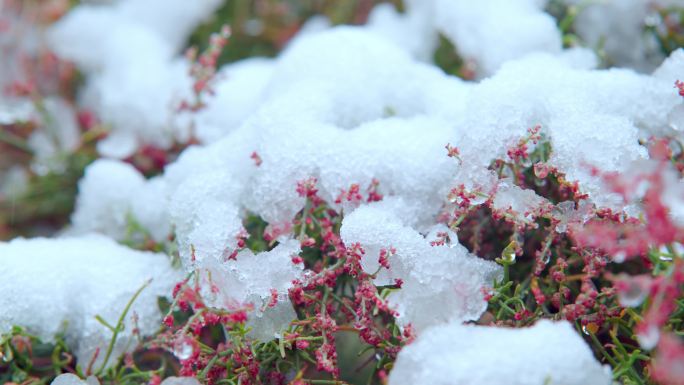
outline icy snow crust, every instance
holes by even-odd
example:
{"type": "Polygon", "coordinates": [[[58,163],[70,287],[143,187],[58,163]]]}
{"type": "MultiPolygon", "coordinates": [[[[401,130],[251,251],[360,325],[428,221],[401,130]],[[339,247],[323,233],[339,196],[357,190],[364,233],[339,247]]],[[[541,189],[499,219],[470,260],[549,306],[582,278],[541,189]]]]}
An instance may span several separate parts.
{"type": "Polygon", "coordinates": [[[421,384],[444,385],[487,384],[529,385],[612,385],[612,377],[608,367],[602,367],[594,358],[591,350],[567,321],[555,322],[540,319],[534,326],[517,329],[450,324],[434,327],[421,334],[416,341],[406,347],[400,352],[389,378],[389,385],[406,385],[421,384]]]}
{"type": "MultiPolygon", "coordinates": [[[[391,381],[400,385],[408,372],[423,376],[410,383],[447,383],[448,374],[489,377],[468,383],[544,383],[550,367],[557,383],[605,383],[606,375],[568,325],[542,322],[533,328],[517,330],[457,326],[465,320],[476,320],[486,308],[481,289],[499,277],[499,267],[469,254],[452,233],[443,247],[429,244],[448,229],[435,221],[451,188],[460,185],[492,195],[494,208],[513,211],[523,221],[526,213],[551,202],[492,174],[487,168],[536,125],[552,147],[550,165],[578,183],[594,204],[621,210],[625,205],[589,174],[586,164],[621,173],[648,156],[637,140],[655,133],[681,136],[683,106],[672,84],[684,66],[684,50],[675,51],[652,76],[627,69],[596,70],[598,60],[589,49],[562,50],[560,35],[542,0],[503,1],[409,0],[406,15],[386,6],[374,8],[368,26],[328,28],[320,19],[295,38],[277,59],[250,59],[221,68],[216,97],[196,116],[179,115],[173,106],[191,91],[188,66],[179,51],[187,33],[214,10],[221,1],[121,0],[110,5],[80,5],[51,29],[50,39],[60,56],[75,61],[88,76],[83,98],[113,130],[98,150],[106,157],[89,166],[81,183],[71,233],[78,234],[97,232],[122,241],[129,220],[136,220],[159,242],[174,231],[184,269],[198,272],[210,305],[226,308],[254,304],[250,318],[255,338],[267,340],[283,332],[295,315],[286,293],[293,280],[307,277],[290,259],[300,246],[286,230],[273,251],[256,254],[241,250],[232,261],[247,213],[257,214],[272,226],[286,227],[306,202],[295,190],[296,183],[315,176],[319,196],[345,215],[341,231],[345,244],[359,243],[367,250],[361,265],[369,272],[377,270],[380,249],[394,247],[390,270],[382,271],[375,283],[383,285],[402,279],[404,287],[388,297],[403,325],[413,324],[423,336],[400,356],[391,381]],[[164,148],[190,137],[191,129],[202,144],[188,148],[158,177],[148,180],[122,160],[145,144],[164,148]],[[473,62],[480,82],[466,82],[445,73],[428,63],[438,32],[449,38],[466,60],[473,62]],[[385,200],[372,204],[334,203],[336,198],[353,184],[366,188],[376,180],[385,200]],[[446,157],[446,143],[460,148],[460,160],[446,157]],[[274,289],[277,295],[276,307],[264,307],[274,289]],[[500,361],[468,359],[479,354],[491,355],[500,361]],[[498,362],[491,371],[473,367],[498,362]],[[530,377],[514,377],[509,369],[530,377]],[[434,343],[444,349],[427,350],[434,343]]],[[[70,295],[71,286],[101,284],[84,277],[98,277],[110,263],[114,272],[132,270],[169,278],[168,261],[157,255],[155,264],[124,266],[135,253],[104,238],[86,235],[79,239],[18,241],[2,246],[11,255],[26,248],[35,259],[46,258],[45,248],[59,250],[53,258],[84,258],[103,248],[103,265],[83,262],[84,269],[16,260],[17,267],[2,267],[21,280],[20,269],[55,275],[64,286],[45,295],[47,310],[59,303],[85,307],[61,314],[80,326],[92,321],[91,312],[107,315],[82,289],[70,295]]],[[[4,314],[6,323],[31,325],[48,338],[58,330],[57,318],[47,312],[29,320],[12,311],[4,314]]],[[[90,339],[102,342],[102,328],[96,324],[68,333],[82,359],[92,353],[90,339]]],[[[125,302],[133,284],[89,291],[108,298],[120,295],[115,310],[125,302]]],[[[144,293],[169,294],[167,290],[149,288],[144,293]]],[[[569,212],[562,202],[556,211],[569,212]]]]}
{"type": "Polygon", "coordinates": [[[16,239],[8,243],[0,243],[0,285],[4,294],[0,299],[0,333],[9,332],[14,325],[22,326],[45,341],[53,341],[57,334],[62,333],[82,366],[87,366],[98,349],[99,352],[92,368],[97,369],[103,364],[112,332],[96,319],[98,315],[111,325],[115,326],[129,301],[146,282],[151,281],[135,301],[126,317],[124,330],[120,333],[108,363],[110,366],[124,352],[131,351],[137,344],[137,337],[132,334],[134,328],[133,313],[137,315],[137,327],[143,336],[150,335],[158,330],[161,320],[157,300],[158,296],[168,296],[174,284],[181,279],[181,275],[171,267],[168,255],[131,250],[102,235],[92,234],[83,236],[54,239],[39,238],[29,239],[16,239]]]}

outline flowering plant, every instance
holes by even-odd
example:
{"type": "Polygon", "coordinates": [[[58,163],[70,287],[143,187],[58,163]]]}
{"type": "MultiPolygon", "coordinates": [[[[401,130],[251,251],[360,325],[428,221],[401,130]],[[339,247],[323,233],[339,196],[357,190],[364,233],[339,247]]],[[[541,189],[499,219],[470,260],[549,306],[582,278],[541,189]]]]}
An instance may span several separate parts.
{"type": "Polygon", "coordinates": [[[0,382],[6,384],[193,384],[645,384],[684,384],[684,150],[684,65],[682,4],[674,1],[484,0],[352,1],[348,2],[127,0],[89,2],[0,0],[0,239],[0,309],[0,382]]]}

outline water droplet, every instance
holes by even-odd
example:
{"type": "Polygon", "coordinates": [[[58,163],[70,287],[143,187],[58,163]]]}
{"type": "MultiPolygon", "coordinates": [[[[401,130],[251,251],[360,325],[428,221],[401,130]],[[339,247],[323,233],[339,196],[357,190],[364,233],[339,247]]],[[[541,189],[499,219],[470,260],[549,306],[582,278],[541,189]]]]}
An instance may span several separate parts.
{"type": "Polygon", "coordinates": [[[582,331],[585,335],[596,334],[596,333],[598,330],[598,325],[590,322],[591,323],[585,324],[587,325],[582,325],[582,331]]]}
{"type": "Polygon", "coordinates": [[[187,338],[182,338],[175,341],[173,353],[179,360],[186,360],[190,358],[193,354],[194,350],[193,346],[187,338]]]}
{"type": "Polygon", "coordinates": [[[620,303],[623,307],[635,307],[640,305],[645,299],[647,295],[647,291],[645,287],[641,284],[635,280],[631,280],[627,285],[626,290],[622,290],[618,291],[618,299],[620,303]]]}
{"type": "Polygon", "coordinates": [[[660,333],[657,327],[653,325],[649,325],[646,329],[647,330],[637,333],[637,339],[640,345],[643,349],[650,350],[656,346],[658,342],[660,337],[660,333]]]}
{"type": "Polygon", "coordinates": [[[502,251],[501,258],[502,262],[508,264],[514,264],[516,260],[516,250],[518,245],[516,241],[512,240],[506,248],[502,251]]]}
{"type": "Polygon", "coordinates": [[[550,254],[549,252],[542,254],[542,258],[541,260],[544,265],[547,265],[550,261],[550,254]]]}
{"type": "Polygon", "coordinates": [[[12,361],[14,357],[13,356],[13,351],[9,347],[5,350],[4,354],[0,353],[3,362],[8,363],[12,361]]]}

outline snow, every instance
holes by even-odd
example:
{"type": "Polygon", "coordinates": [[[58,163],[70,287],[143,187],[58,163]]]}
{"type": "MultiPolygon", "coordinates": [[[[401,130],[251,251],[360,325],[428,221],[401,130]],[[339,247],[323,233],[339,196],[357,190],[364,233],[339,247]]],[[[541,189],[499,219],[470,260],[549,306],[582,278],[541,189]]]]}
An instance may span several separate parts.
{"type": "Polygon", "coordinates": [[[186,142],[190,134],[188,125],[175,122],[177,105],[190,94],[191,82],[188,74],[189,66],[178,54],[188,35],[196,25],[210,15],[220,4],[222,0],[200,0],[188,5],[185,1],[128,0],[110,4],[84,4],[77,7],[54,25],[49,32],[49,39],[54,50],[63,58],[73,61],[87,72],[88,83],[82,95],[82,103],[96,112],[99,118],[112,126],[112,131],[106,139],[98,143],[98,150],[102,155],[117,158],[124,158],[133,154],[141,144],[150,144],[167,149],[176,140],[186,142]]]}
{"type": "Polygon", "coordinates": [[[662,61],[663,57],[654,34],[644,33],[643,29],[647,27],[662,28],[662,21],[656,10],[673,6],[684,7],[684,0],[606,0],[595,2],[587,2],[580,0],[570,0],[566,2],[575,5],[578,14],[573,24],[575,31],[588,46],[604,51],[611,65],[633,68],[641,72],[650,72],[662,61]]]}
{"type": "Polygon", "coordinates": [[[478,74],[484,76],[493,75],[505,61],[520,58],[531,52],[559,53],[561,49],[561,36],[552,17],[543,11],[545,1],[531,0],[522,0],[516,1],[500,0],[471,1],[467,0],[434,0],[435,14],[435,27],[453,43],[458,51],[465,59],[474,61],[478,74]]]}
{"type": "Polygon", "coordinates": [[[200,385],[200,383],[196,378],[190,377],[176,377],[172,376],[167,378],[159,385],[200,385]]]}
{"type": "Polygon", "coordinates": [[[237,245],[237,237],[243,229],[238,207],[235,203],[240,192],[239,185],[232,183],[231,174],[223,171],[199,172],[194,176],[188,179],[176,190],[171,202],[171,219],[175,229],[180,255],[186,265],[190,265],[193,258],[200,261],[206,258],[222,259],[225,253],[231,254],[237,245]],[[191,247],[196,251],[192,257],[191,247]]]}
{"type": "MultiPolygon", "coordinates": [[[[184,268],[214,271],[217,278],[230,282],[242,280],[228,267],[267,258],[239,253],[237,262],[224,260],[235,252],[247,213],[258,215],[273,226],[286,226],[306,202],[295,190],[297,182],[314,177],[319,196],[346,215],[342,231],[346,243],[359,242],[369,249],[363,264],[367,272],[375,272],[380,248],[397,247],[396,264],[380,274],[377,284],[388,284],[401,277],[405,287],[389,297],[401,315],[400,322],[423,329],[436,323],[477,319],[486,306],[480,288],[491,284],[499,271],[495,265],[477,259],[454,241],[450,247],[432,247],[424,235],[432,231],[450,188],[460,184],[494,195],[493,208],[512,211],[522,221],[528,221],[530,212],[551,206],[547,200],[504,179],[500,181],[487,167],[497,158],[505,159],[507,150],[537,124],[553,148],[549,165],[557,168],[570,182],[577,181],[594,204],[619,210],[626,206],[589,172],[588,164],[619,173],[647,155],[638,138],[666,130],[667,114],[682,104],[670,81],[677,68],[678,50],[653,77],[624,69],[596,70],[597,57],[587,50],[543,49],[533,54],[519,50],[489,68],[497,73],[477,83],[466,83],[416,59],[420,55],[384,35],[382,23],[409,22],[381,7],[376,18],[390,18],[369,28],[344,26],[301,33],[277,59],[251,59],[222,69],[216,97],[196,119],[196,133],[207,143],[189,148],[157,178],[147,181],[129,166],[111,161],[99,161],[87,169],[73,219],[75,231],[97,231],[122,240],[128,212],[160,241],[173,227],[184,268]],[[388,202],[368,205],[359,201],[335,200],[356,183],[363,195],[375,181],[388,202]],[[445,156],[447,142],[461,149],[461,162],[445,156]],[[373,217],[384,218],[381,228],[373,224],[373,217]],[[417,260],[429,255],[428,263],[418,265],[417,260]],[[444,272],[443,264],[459,267],[444,272]],[[429,314],[432,307],[441,309],[440,314],[429,314]],[[115,186],[132,186],[128,192],[115,186]]],[[[273,309],[276,326],[255,326],[254,334],[271,339],[294,315],[286,298],[273,309]]],[[[275,287],[261,287],[248,294],[225,295],[218,306],[255,300],[258,307],[275,287]]],[[[533,19],[547,20],[537,2],[509,6],[533,19]]],[[[301,272],[287,270],[290,281],[301,272]]],[[[279,241],[287,241],[292,235],[285,233],[279,241]]],[[[475,4],[471,12],[483,12],[475,4]]]]}
{"type": "Polygon", "coordinates": [[[82,236],[52,239],[42,238],[26,239],[18,238],[6,243],[0,243],[0,274],[4,278],[0,284],[4,295],[0,300],[3,311],[0,315],[0,333],[9,332],[14,325],[25,327],[28,332],[47,342],[54,341],[56,334],[63,333],[66,342],[82,366],[90,362],[96,352],[100,351],[92,366],[97,369],[103,362],[112,333],[94,317],[99,315],[111,325],[115,325],[134,293],[147,282],[151,281],[134,302],[125,320],[126,327],[120,334],[107,365],[112,365],[122,353],[131,351],[135,347],[138,336],[133,335],[133,314],[137,315],[137,326],[142,336],[150,335],[158,330],[161,320],[156,297],[169,295],[174,284],[181,279],[178,273],[171,268],[167,255],[136,251],[119,245],[112,240],[101,235],[90,234],[82,236]]]}
{"type": "MultiPolygon", "coordinates": [[[[662,133],[666,126],[668,113],[682,103],[670,84],[656,78],[621,69],[597,70],[578,68],[558,57],[546,54],[534,54],[521,59],[507,62],[497,74],[472,87],[466,102],[466,113],[457,123],[458,141],[450,142],[460,149],[463,163],[486,167],[496,158],[505,158],[508,146],[526,135],[526,129],[540,124],[542,134],[549,138],[552,149],[550,164],[565,174],[568,181],[578,181],[583,192],[587,193],[597,205],[620,209],[615,197],[608,194],[597,179],[589,175],[589,165],[608,171],[624,172],[632,161],[646,158],[646,149],[639,144],[639,137],[662,133]]],[[[471,177],[472,173],[465,173],[464,179],[471,177]]]]}
{"type": "Polygon", "coordinates": [[[457,113],[446,106],[465,97],[466,87],[463,83],[415,62],[394,46],[359,28],[343,27],[311,36],[302,36],[277,61],[272,80],[266,88],[266,100],[242,125],[219,141],[203,148],[192,148],[165,172],[171,186],[179,186],[189,173],[199,174],[204,170],[225,169],[238,180],[218,182],[247,191],[236,195],[232,202],[262,216],[267,221],[277,223],[289,220],[304,204],[294,189],[298,181],[313,176],[319,178],[322,197],[331,202],[354,182],[365,190],[375,176],[384,192],[411,197],[426,197],[426,217],[434,215],[440,207],[439,190],[444,188],[450,172],[443,148],[451,133],[447,119],[457,113]],[[255,168],[249,155],[256,151],[263,163],[255,168]],[[386,70],[387,66],[397,69],[392,74],[386,70]]]}
{"type": "Polygon", "coordinates": [[[255,254],[248,250],[240,251],[235,259],[224,261],[213,259],[206,259],[198,262],[197,267],[205,290],[203,296],[210,306],[226,309],[238,309],[251,303],[255,308],[248,315],[248,327],[252,327],[251,336],[259,341],[269,341],[278,336],[289,327],[290,322],[297,318],[288,296],[288,290],[292,285],[292,281],[302,277],[302,266],[293,264],[292,257],[300,252],[299,241],[291,240],[280,244],[270,251],[255,254]],[[275,303],[270,303],[272,290],[278,295],[275,303]]]}
{"type": "Polygon", "coordinates": [[[426,238],[405,223],[413,215],[406,209],[407,203],[400,199],[389,199],[382,202],[370,204],[359,208],[344,218],[340,235],[347,246],[358,243],[366,250],[360,264],[369,275],[381,270],[375,281],[377,285],[394,284],[396,279],[401,279],[403,283],[401,290],[391,293],[388,298],[389,302],[399,313],[398,322],[403,325],[412,324],[419,332],[429,326],[450,321],[476,320],[483,313],[487,305],[482,293],[483,288],[492,286],[501,275],[501,270],[495,263],[482,260],[471,254],[459,244],[456,235],[443,225],[436,226],[426,238]],[[397,252],[389,258],[390,270],[381,269],[378,260],[381,249],[388,250],[393,247],[397,252]],[[451,243],[441,246],[431,246],[429,242],[435,240],[438,232],[449,232],[451,243]]]}
{"type": "Polygon", "coordinates": [[[676,80],[681,80],[681,69],[684,64],[684,48],[679,48],[672,52],[668,58],[666,58],[654,72],[653,75],[656,78],[673,85],[676,80]]]}
{"type": "Polygon", "coordinates": [[[249,58],[223,67],[217,74],[219,81],[215,90],[215,95],[207,101],[207,107],[196,114],[194,118],[195,130],[194,134],[201,143],[213,143],[232,131],[238,128],[243,121],[257,108],[263,97],[264,89],[270,80],[273,69],[273,63],[271,59],[261,58],[249,58]]]}
{"type": "Polygon", "coordinates": [[[433,19],[433,14],[431,9],[413,5],[412,2],[407,2],[408,12],[403,14],[399,13],[393,5],[389,4],[381,3],[375,6],[369,16],[367,24],[368,29],[389,40],[401,47],[415,58],[424,62],[429,62],[437,44],[437,38],[432,21],[433,19]]]}
{"type": "Polygon", "coordinates": [[[50,385],[100,385],[99,381],[95,376],[90,376],[85,380],[80,379],[77,375],[69,373],[64,373],[56,377],[50,385]]]}
{"type": "Polygon", "coordinates": [[[513,184],[512,180],[506,179],[502,179],[499,183],[491,205],[492,208],[504,212],[508,211],[515,216],[518,221],[523,222],[528,222],[532,217],[533,213],[537,212],[539,208],[544,207],[547,200],[539,196],[529,189],[523,189],[513,184]]]}
{"type": "MultiPolygon", "coordinates": [[[[73,374],[69,373],[61,374],[50,384],[53,385],[101,385],[98,379],[93,376],[91,376],[84,380],[73,374]]],[[[200,385],[199,381],[195,378],[191,377],[179,377],[171,376],[163,380],[160,385],[200,385]]]]}
{"type": "MultiPolygon", "coordinates": [[[[287,226],[306,203],[295,189],[298,182],[314,177],[319,196],[344,215],[340,235],[347,246],[358,243],[365,249],[361,267],[368,273],[379,271],[374,283],[388,286],[401,279],[404,286],[387,297],[402,326],[413,325],[419,333],[419,339],[402,351],[390,378],[390,384],[520,383],[608,384],[611,378],[568,324],[545,322],[521,330],[460,325],[478,319],[487,308],[482,290],[499,278],[502,269],[469,253],[451,230],[436,220],[452,187],[460,185],[492,195],[492,208],[510,212],[522,223],[538,208],[552,209],[551,202],[488,169],[532,127],[539,126],[552,151],[548,162],[590,197],[578,207],[567,201],[555,206],[559,232],[584,221],[593,204],[623,211],[631,208],[590,173],[589,166],[623,174],[649,158],[639,140],[656,134],[683,138],[684,104],[672,84],[683,75],[684,49],[675,50],[663,63],[639,29],[650,12],[644,1],[606,1],[582,7],[574,28],[593,47],[605,38],[605,51],[613,62],[630,68],[599,69],[599,57],[587,48],[562,49],[561,34],[542,0],[412,0],[403,14],[387,4],[374,7],[367,26],[330,26],[324,18],[312,19],[276,59],[252,58],[220,68],[215,95],[198,114],[179,113],[175,108],[190,92],[189,64],[180,54],[189,33],[221,4],[220,0],[126,0],[105,4],[79,4],[48,31],[50,45],[61,57],[74,61],[87,77],[78,103],[93,109],[111,130],[97,148],[103,158],[88,166],[81,181],[69,238],[21,240],[0,244],[6,303],[1,302],[0,332],[17,323],[49,340],[62,330],[82,363],[108,341],[108,331],[93,318],[97,313],[112,323],[134,291],[149,278],[155,278],[134,305],[143,334],[152,333],[160,320],[154,298],[167,294],[176,277],[166,256],[129,250],[113,242],[125,240],[131,220],[139,223],[157,242],[164,242],[173,231],[184,270],[198,272],[208,305],[233,310],[250,304],[251,336],[264,342],[281,335],[296,315],[286,293],[292,282],[307,273],[290,258],[300,252],[299,242],[286,232],[273,250],[256,254],[237,248],[246,215],[257,215],[272,225],[287,226]],[[201,144],[188,147],[160,176],[149,179],[123,161],[144,145],[165,148],[193,137],[201,144]],[[430,63],[439,33],[449,39],[467,62],[475,64],[478,82],[467,82],[444,73],[430,63]],[[364,195],[374,183],[385,200],[375,203],[339,198],[355,184],[364,195]],[[387,270],[377,262],[381,249],[395,248],[387,270]],[[460,160],[446,157],[447,142],[460,149],[460,160]],[[446,245],[431,245],[440,232],[450,236],[446,245]]],[[[78,129],[71,106],[60,99],[46,98],[45,107],[55,117],[54,138],[38,130],[28,143],[39,155],[38,165],[51,165],[55,154],[78,147],[78,129]]],[[[0,122],[36,117],[35,111],[16,100],[0,99],[0,122]]],[[[680,179],[671,177],[663,197],[677,220],[684,221],[680,179]]],[[[118,356],[134,338],[127,328],[115,350],[118,356]]],[[[83,384],[80,379],[63,375],[54,384],[83,384]]]]}
{"type": "Polygon", "coordinates": [[[519,329],[453,324],[432,327],[419,335],[416,341],[406,347],[400,352],[389,378],[389,385],[420,384],[449,385],[468,384],[472,385],[489,384],[532,385],[554,384],[561,385],[608,385],[613,383],[609,367],[603,367],[597,362],[588,346],[567,321],[556,322],[541,320],[533,326],[519,329]]]}
{"type": "Polygon", "coordinates": [[[28,140],[28,144],[35,155],[32,166],[33,170],[41,175],[51,171],[62,172],[65,166],[63,159],[65,154],[74,152],[80,144],[80,132],[73,107],[61,98],[55,97],[46,97],[43,102],[44,113],[40,112],[37,108],[33,108],[31,120],[38,122],[42,128],[32,133],[28,140]]]}
{"type": "Polygon", "coordinates": [[[31,71],[31,63],[46,54],[45,35],[34,11],[28,10],[22,11],[8,2],[1,2],[0,7],[0,23],[3,29],[0,41],[0,124],[7,125],[30,123],[38,126],[31,133],[26,144],[34,155],[31,166],[33,172],[43,175],[51,171],[61,172],[65,168],[64,155],[73,152],[79,145],[80,133],[77,123],[73,106],[57,94],[59,90],[59,82],[49,76],[44,75],[41,71],[54,71],[58,63],[43,63],[44,69],[31,71]],[[37,105],[31,96],[15,94],[9,91],[17,85],[25,86],[30,85],[35,88],[33,92],[42,95],[41,104],[37,105]]]}
{"type": "Polygon", "coordinates": [[[147,229],[154,240],[161,242],[171,233],[170,221],[164,199],[159,199],[165,197],[165,183],[160,177],[147,180],[131,165],[117,160],[99,159],[91,164],[86,168],[84,177],[79,181],[79,193],[76,203],[76,207],[72,217],[72,233],[81,233],[98,232],[119,240],[125,240],[128,228],[133,220],[147,229]]]}

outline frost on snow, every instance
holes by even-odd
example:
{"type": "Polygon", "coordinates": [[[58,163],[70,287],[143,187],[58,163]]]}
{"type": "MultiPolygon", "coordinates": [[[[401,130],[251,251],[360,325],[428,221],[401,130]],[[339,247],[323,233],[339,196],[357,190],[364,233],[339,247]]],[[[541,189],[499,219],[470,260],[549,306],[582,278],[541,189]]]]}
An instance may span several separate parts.
{"type": "Polygon", "coordinates": [[[108,364],[112,364],[121,354],[134,349],[138,337],[132,334],[135,321],[142,336],[153,334],[158,328],[162,318],[157,303],[158,296],[168,296],[173,286],[181,278],[170,266],[169,258],[165,255],[131,250],[101,235],[90,234],[82,236],[52,239],[39,238],[29,239],[16,239],[8,243],[0,243],[0,274],[3,278],[0,284],[4,294],[0,299],[0,333],[9,332],[14,325],[27,328],[29,333],[36,335],[45,341],[52,341],[58,333],[62,333],[81,365],[87,365],[98,351],[93,367],[97,369],[103,363],[111,336],[111,330],[97,320],[95,316],[100,316],[111,325],[115,325],[135,292],[147,282],[152,280],[135,301],[127,315],[124,330],[120,333],[108,364]]]}
{"type": "Polygon", "coordinates": [[[389,378],[389,385],[433,384],[438,385],[487,384],[532,385],[608,385],[613,382],[609,367],[602,367],[595,359],[591,350],[567,321],[555,322],[540,319],[534,326],[518,329],[450,324],[433,327],[420,334],[416,341],[404,348],[400,353],[389,378]]]}

